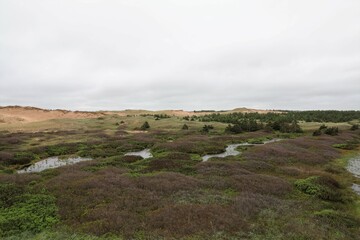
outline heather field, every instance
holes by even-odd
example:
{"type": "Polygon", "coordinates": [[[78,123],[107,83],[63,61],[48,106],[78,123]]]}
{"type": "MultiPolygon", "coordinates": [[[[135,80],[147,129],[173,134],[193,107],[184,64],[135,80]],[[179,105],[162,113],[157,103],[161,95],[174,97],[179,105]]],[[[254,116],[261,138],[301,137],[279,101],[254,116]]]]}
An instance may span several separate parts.
{"type": "Polygon", "coordinates": [[[312,119],[300,119],[294,122],[282,119],[259,119],[254,115],[254,119],[230,121],[222,116],[185,117],[169,115],[156,116],[149,114],[124,116],[111,114],[83,119],[57,119],[25,123],[0,124],[0,237],[6,239],[287,239],[360,239],[360,197],[350,188],[354,182],[360,185],[360,181],[345,169],[349,158],[360,155],[360,134],[358,117],[332,122],[325,121],[317,122],[312,119]],[[92,160],[32,173],[17,173],[17,171],[49,157],[86,157],[92,160]],[[223,153],[228,145],[248,142],[253,145],[238,147],[240,154],[221,158],[211,158],[207,161],[202,161],[202,155],[223,153]],[[130,152],[140,151],[148,148],[153,157],[125,156],[130,152]],[[260,144],[269,139],[280,139],[275,142],[260,144]]]}
{"type": "Polygon", "coordinates": [[[0,240],[276,240],[360,240],[360,0],[333,1],[225,0],[106,0],[64,0],[58,1],[0,0],[0,240]]]}

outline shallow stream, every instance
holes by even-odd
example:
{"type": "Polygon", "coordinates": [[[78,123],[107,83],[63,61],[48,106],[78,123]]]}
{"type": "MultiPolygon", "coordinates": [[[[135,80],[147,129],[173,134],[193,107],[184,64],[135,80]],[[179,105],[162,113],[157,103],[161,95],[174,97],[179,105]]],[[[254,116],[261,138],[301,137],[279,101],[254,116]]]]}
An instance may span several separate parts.
{"type": "Polygon", "coordinates": [[[50,157],[35,163],[23,169],[17,171],[17,173],[24,173],[39,172],[43,171],[47,169],[55,168],[68,165],[74,164],[79,162],[92,160],[91,158],[87,158],[77,157],[73,158],[61,159],[58,157],[50,157]]]}
{"type": "Polygon", "coordinates": [[[281,141],[281,139],[273,139],[265,141],[263,143],[259,143],[255,144],[251,143],[246,143],[248,142],[237,144],[231,144],[227,146],[224,153],[216,154],[211,154],[203,156],[202,159],[203,161],[207,161],[208,159],[216,157],[219,158],[224,158],[228,156],[235,156],[240,154],[242,152],[237,151],[236,149],[241,146],[253,146],[266,144],[274,142],[281,141]]]}
{"type": "Polygon", "coordinates": [[[143,158],[144,159],[150,158],[154,156],[151,153],[150,149],[146,149],[136,152],[130,152],[125,154],[125,156],[139,156],[143,158]]]}
{"type": "MultiPolygon", "coordinates": [[[[360,155],[356,157],[350,159],[347,166],[347,170],[355,176],[355,177],[360,178],[360,155]]],[[[352,188],[359,196],[360,194],[360,185],[358,184],[353,183],[352,188]]]]}

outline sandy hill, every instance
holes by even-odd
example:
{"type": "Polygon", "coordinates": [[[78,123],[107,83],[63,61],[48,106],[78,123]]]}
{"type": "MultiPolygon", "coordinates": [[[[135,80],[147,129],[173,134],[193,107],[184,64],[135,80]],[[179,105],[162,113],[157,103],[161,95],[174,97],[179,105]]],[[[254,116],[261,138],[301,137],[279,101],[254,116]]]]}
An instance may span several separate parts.
{"type": "Polygon", "coordinates": [[[215,112],[216,111],[195,111],[173,110],[163,110],[159,111],[141,110],[129,110],[131,109],[120,111],[93,111],[95,112],[87,111],[73,111],[57,109],[53,110],[43,109],[34,107],[12,106],[8,106],[4,107],[0,107],[0,124],[2,123],[35,122],[48,120],[53,119],[72,119],[95,118],[100,117],[106,115],[112,114],[116,114],[122,116],[131,115],[154,114],[166,114],[172,116],[178,116],[180,117],[185,116],[202,115],[214,113],[218,113],[247,112],[258,112],[263,113],[270,112],[267,110],[260,110],[244,108],[237,108],[232,110],[215,112]]]}
{"type": "Polygon", "coordinates": [[[43,121],[51,119],[62,119],[67,118],[72,119],[91,118],[98,117],[104,115],[103,113],[99,112],[91,112],[75,111],[59,110],[61,109],[51,110],[43,109],[32,107],[10,106],[5,107],[0,107],[0,122],[6,123],[23,122],[32,122],[43,121]]]}

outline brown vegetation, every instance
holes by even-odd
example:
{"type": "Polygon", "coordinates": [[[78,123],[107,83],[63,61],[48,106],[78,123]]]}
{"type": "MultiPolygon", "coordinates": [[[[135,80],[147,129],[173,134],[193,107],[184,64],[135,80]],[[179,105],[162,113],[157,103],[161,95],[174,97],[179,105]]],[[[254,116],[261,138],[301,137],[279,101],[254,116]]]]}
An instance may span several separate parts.
{"type": "Polygon", "coordinates": [[[216,205],[208,205],[191,204],[187,205],[177,205],[167,206],[151,213],[148,225],[148,227],[155,230],[159,235],[170,237],[176,237],[190,235],[205,232],[208,234],[212,234],[220,231],[233,232],[243,231],[248,228],[248,224],[230,208],[216,205]]]}
{"type": "Polygon", "coordinates": [[[301,138],[287,140],[281,142],[257,146],[250,149],[243,154],[243,158],[250,160],[256,160],[270,162],[276,164],[298,163],[313,164],[323,164],[328,162],[340,156],[340,152],[336,149],[331,146],[335,143],[343,142],[341,139],[336,139],[329,137],[312,138],[310,137],[299,137],[301,138]]]}

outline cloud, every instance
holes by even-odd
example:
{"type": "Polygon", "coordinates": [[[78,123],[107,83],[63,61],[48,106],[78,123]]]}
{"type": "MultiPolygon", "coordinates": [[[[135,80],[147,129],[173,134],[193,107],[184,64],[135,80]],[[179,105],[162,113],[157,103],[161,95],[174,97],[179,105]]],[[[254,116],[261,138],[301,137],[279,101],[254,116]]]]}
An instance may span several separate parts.
{"type": "Polygon", "coordinates": [[[84,109],[88,110],[137,108],[158,109],[226,109],[244,106],[273,109],[360,109],[360,1],[308,1],[294,2],[284,1],[186,0],[182,1],[168,0],[145,1],[141,0],[123,1],[73,0],[55,1],[31,0],[0,1],[0,101],[0,105],[31,105],[49,108],[84,109]]]}

